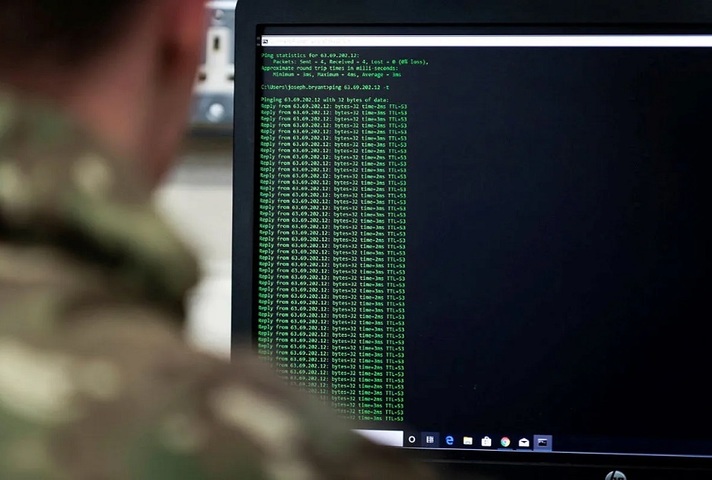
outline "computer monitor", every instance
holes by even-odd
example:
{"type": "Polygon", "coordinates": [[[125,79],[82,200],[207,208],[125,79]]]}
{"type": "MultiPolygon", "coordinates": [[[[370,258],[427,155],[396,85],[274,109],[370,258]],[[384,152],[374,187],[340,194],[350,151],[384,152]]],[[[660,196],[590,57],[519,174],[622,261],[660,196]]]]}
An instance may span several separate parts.
{"type": "Polygon", "coordinates": [[[712,154],[712,8],[707,2],[523,1],[432,2],[396,0],[241,0],[237,7],[235,119],[234,342],[247,340],[286,380],[330,403],[368,436],[428,459],[503,478],[703,478],[712,475],[712,393],[708,386],[710,235],[710,194],[712,154]]]}

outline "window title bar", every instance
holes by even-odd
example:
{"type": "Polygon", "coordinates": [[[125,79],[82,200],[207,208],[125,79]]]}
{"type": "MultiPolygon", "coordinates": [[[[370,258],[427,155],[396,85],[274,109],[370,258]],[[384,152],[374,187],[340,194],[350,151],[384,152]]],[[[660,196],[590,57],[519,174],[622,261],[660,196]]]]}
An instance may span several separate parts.
{"type": "Polygon", "coordinates": [[[267,35],[261,37],[261,46],[266,47],[425,47],[638,47],[642,48],[669,47],[712,47],[712,35],[495,35],[443,36],[427,35],[423,36],[333,35],[267,35]]]}

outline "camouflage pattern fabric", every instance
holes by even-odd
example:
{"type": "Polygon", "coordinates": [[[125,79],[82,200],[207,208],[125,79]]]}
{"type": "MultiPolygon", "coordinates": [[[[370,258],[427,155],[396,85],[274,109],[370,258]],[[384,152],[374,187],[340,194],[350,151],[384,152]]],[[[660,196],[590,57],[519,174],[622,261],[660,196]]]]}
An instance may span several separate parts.
{"type": "Polygon", "coordinates": [[[0,92],[0,479],[134,479],[257,479],[272,480],[341,479],[430,479],[422,466],[405,460],[394,450],[375,446],[351,432],[349,427],[316,402],[281,385],[270,372],[249,354],[237,355],[231,365],[190,350],[180,338],[185,293],[195,284],[198,276],[195,259],[151,208],[150,191],[130,164],[113,158],[66,118],[43,107],[0,92]]]}

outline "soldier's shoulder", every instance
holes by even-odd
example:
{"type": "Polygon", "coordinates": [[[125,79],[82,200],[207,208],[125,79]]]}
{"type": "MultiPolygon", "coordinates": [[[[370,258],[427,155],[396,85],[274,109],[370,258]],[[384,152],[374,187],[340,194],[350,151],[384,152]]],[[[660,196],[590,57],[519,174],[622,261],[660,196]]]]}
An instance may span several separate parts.
{"type": "Polygon", "coordinates": [[[104,268],[115,282],[117,291],[168,305],[177,311],[187,290],[196,284],[198,276],[197,264],[190,250],[157,213],[152,202],[151,190],[138,162],[118,158],[63,114],[37,102],[19,100],[15,97],[0,95],[0,239],[19,246],[38,245],[54,247],[80,261],[104,268]]]}

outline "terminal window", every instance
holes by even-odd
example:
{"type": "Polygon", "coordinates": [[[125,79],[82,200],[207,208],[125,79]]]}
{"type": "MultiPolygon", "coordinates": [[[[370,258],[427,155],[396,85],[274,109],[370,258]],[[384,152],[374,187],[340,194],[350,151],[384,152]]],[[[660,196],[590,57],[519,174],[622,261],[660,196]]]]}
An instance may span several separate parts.
{"type": "Polygon", "coordinates": [[[439,432],[536,432],[559,435],[572,451],[597,450],[595,437],[703,439],[711,397],[689,366],[707,362],[699,312],[708,312],[706,300],[710,236],[703,220],[709,213],[709,113],[712,109],[712,51],[708,36],[653,34],[483,31],[476,34],[438,36],[429,31],[392,35],[373,29],[336,35],[330,30],[269,27],[260,38],[257,150],[256,342],[260,353],[288,380],[332,403],[343,416],[371,425],[439,432]],[[673,416],[657,414],[662,409],[678,412],[673,416]]]}

